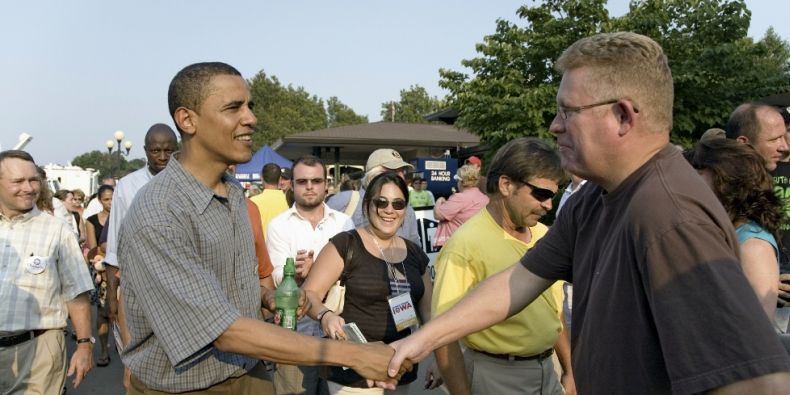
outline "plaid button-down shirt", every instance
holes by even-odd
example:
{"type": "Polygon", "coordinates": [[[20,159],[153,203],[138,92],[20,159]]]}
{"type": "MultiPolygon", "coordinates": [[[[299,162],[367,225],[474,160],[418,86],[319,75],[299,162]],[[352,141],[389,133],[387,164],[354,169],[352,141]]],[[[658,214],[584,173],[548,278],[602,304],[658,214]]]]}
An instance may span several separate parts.
{"type": "Polygon", "coordinates": [[[65,303],[94,288],[87,266],[79,247],[77,238],[65,222],[35,208],[29,212],[10,219],[0,214],[0,334],[8,334],[22,331],[61,328],[65,327],[68,313],[65,303]]]}
{"type": "Polygon", "coordinates": [[[151,389],[170,392],[181,392],[205,389],[228,378],[242,376],[259,361],[242,355],[221,352],[211,345],[232,323],[241,317],[260,318],[260,291],[251,230],[241,186],[233,179],[224,178],[228,198],[217,196],[185,170],[174,156],[166,168],[139,191],[120,229],[118,258],[123,264],[123,294],[131,339],[122,355],[124,364],[130,368],[133,375],[151,389]]]}

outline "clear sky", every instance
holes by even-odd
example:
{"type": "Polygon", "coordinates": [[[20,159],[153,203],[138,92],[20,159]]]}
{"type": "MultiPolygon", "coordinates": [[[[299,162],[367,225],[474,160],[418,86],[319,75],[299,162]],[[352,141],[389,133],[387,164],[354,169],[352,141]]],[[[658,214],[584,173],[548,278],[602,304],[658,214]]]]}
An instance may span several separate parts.
{"type": "MultiPolygon", "coordinates": [[[[39,164],[56,163],[64,164],[80,154],[95,149],[101,150],[116,130],[122,130],[133,143],[131,158],[143,157],[142,142],[145,131],[155,122],[172,123],[167,110],[166,88],[177,71],[190,63],[214,60],[228,62],[249,78],[261,69],[324,99],[335,95],[358,113],[367,115],[372,122],[380,119],[380,103],[398,98],[400,90],[416,83],[426,88],[432,96],[445,96],[437,84],[439,68],[461,69],[460,61],[475,56],[474,46],[494,30],[497,17],[515,21],[518,6],[532,1],[495,0],[491,1],[444,0],[356,1],[279,1],[140,0],[123,2],[100,0],[66,1],[46,0],[5,2],[0,7],[0,144],[5,149],[13,148],[21,131],[34,136],[27,148],[39,164]]],[[[780,36],[790,41],[785,1],[747,0],[753,16],[749,36],[761,38],[769,26],[774,26],[780,36]]],[[[610,14],[621,15],[627,11],[627,0],[610,0],[610,14]]]]}

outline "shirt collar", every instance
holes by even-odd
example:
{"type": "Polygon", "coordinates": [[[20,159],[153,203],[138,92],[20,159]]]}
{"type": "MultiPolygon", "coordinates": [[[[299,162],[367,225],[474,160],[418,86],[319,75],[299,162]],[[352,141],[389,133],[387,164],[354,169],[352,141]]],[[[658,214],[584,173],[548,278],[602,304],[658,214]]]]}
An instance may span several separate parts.
{"type": "MultiPolygon", "coordinates": [[[[324,211],[324,214],[320,222],[326,221],[328,217],[335,218],[335,210],[331,209],[325,202],[322,203],[324,211]]],[[[301,220],[308,221],[300,215],[296,208],[295,203],[288,209],[289,217],[295,217],[301,220]]]]}
{"type": "Polygon", "coordinates": [[[191,173],[187,172],[180,164],[177,157],[178,153],[174,153],[163,172],[169,172],[179,190],[183,192],[197,209],[202,213],[207,209],[210,203],[215,196],[222,199],[227,198],[234,207],[241,191],[241,187],[235,179],[231,179],[227,173],[223,173],[221,181],[225,184],[228,195],[227,197],[220,197],[194,177],[191,173]]]}
{"type": "Polygon", "coordinates": [[[41,211],[34,205],[32,209],[25,213],[12,218],[9,218],[2,214],[0,214],[0,220],[12,222],[17,222],[21,223],[26,222],[35,217],[41,214],[41,211]]]}

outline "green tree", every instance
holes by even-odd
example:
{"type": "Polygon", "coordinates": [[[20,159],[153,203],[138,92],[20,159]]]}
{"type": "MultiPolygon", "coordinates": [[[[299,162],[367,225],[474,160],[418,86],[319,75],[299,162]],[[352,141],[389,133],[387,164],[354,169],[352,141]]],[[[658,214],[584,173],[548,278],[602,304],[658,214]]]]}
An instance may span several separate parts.
{"type": "Polygon", "coordinates": [[[258,133],[253,134],[253,148],[258,150],[262,145],[272,143],[278,139],[291,134],[325,128],[327,123],[327,114],[322,100],[316,96],[309,94],[303,87],[283,86],[276,76],[267,76],[263,70],[249,80],[251,95],[255,106],[253,110],[258,120],[258,133]]]}
{"type": "Polygon", "coordinates": [[[440,85],[449,91],[448,104],[459,111],[457,125],[480,135],[482,141],[496,147],[515,137],[526,135],[548,138],[548,127],[556,112],[555,96],[561,76],[553,69],[554,61],[566,47],[580,38],[601,32],[629,30],[650,36],[662,45],[668,57],[675,82],[675,119],[672,135],[673,141],[687,144],[696,139],[709,127],[723,126],[730,111],[741,102],[790,89],[789,46],[770,29],[759,42],[746,37],[751,15],[743,0],[698,0],[690,1],[652,0],[632,1],[628,13],[620,18],[610,18],[605,6],[606,0],[547,0],[535,6],[522,6],[516,14],[526,22],[525,26],[498,19],[495,33],[486,37],[475,47],[480,56],[460,62],[470,73],[440,69],[440,85]]]}
{"type": "Polygon", "coordinates": [[[389,122],[426,123],[425,116],[440,110],[444,107],[444,102],[436,97],[431,97],[424,88],[419,85],[413,85],[408,89],[400,90],[400,100],[382,103],[381,115],[384,122],[389,122]]]}
{"type": "Polygon", "coordinates": [[[145,159],[138,158],[127,161],[126,158],[116,153],[110,154],[94,150],[77,156],[71,161],[72,165],[81,167],[84,169],[91,168],[98,171],[101,177],[105,177],[110,176],[117,179],[122,177],[131,172],[141,168],[146,165],[145,159]]]}
{"type": "Polygon", "coordinates": [[[332,96],[327,101],[327,123],[326,127],[337,127],[358,124],[368,123],[368,117],[356,114],[350,107],[340,101],[336,96],[332,96]]]}

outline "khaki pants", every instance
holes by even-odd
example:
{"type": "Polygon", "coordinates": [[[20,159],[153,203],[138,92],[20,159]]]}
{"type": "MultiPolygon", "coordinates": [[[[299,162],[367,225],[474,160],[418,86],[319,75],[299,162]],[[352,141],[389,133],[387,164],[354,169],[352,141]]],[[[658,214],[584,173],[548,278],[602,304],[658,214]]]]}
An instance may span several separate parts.
{"type": "Polygon", "coordinates": [[[343,395],[364,394],[375,395],[373,394],[383,395],[408,395],[410,384],[398,386],[395,391],[384,390],[380,388],[362,388],[348,387],[329,381],[328,384],[330,395],[343,395]]]}
{"type": "MultiPolygon", "coordinates": [[[[274,389],[269,374],[262,363],[258,363],[253,369],[243,376],[227,379],[208,388],[202,390],[178,393],[182,395],[196,395],[200,394],[211,395],[274,395],[274,389]]],[[[132,374],[130,386],[126,395],[164,395],[171,393],[154,390],[148,388],[138,379],[132,374]]]]}
{"type": "Polygon", "coordinates": [[[65,381],[66,363],[65,339],[62,329],[52,329],[31,340],[9,347],[0,347],[0,394],[5,395],[60,395],[65,381]]]}
{"type": "Polygon", "coordinates": [[[473,394],[490,395],[488,394],[506,395],[510,394],[557,395],[564,394],[554,369],[551,357],[541,360],[511,361],[491,357],[468,348],[464,354],[467,367],[467,374],[470,380],[473,394]]]}
{"type": "Polygon", "coordinates": [[[296,395],[300,394],[315,395],[328,395],[326,380],[321,379],[319,375],[320,367],[316,366],[300,366],[281,364],[277,364],[277,368],[273,376],[275,391],[276,395],[296,395]]]}

